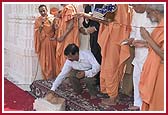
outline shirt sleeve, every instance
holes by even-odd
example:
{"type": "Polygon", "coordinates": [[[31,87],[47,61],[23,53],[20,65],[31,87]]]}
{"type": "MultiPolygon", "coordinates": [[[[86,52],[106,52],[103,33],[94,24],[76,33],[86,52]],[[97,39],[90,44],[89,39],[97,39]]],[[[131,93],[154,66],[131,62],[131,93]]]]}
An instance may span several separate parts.
{"type": "Polygon", "coordinates": [[[88,77],[94,77],[100,70],[100,65],[99,64],[92,53],[90,52],[92,51],[87,51],[89,52],[87,56],[88,61],[89,61],[92,66],[92,69],[91,69],[87,71],[85,71],[85,76],[88,77]]]}
{"type": "Polygon", "coordinates": [[[66,77],[67,77],[68,73],[71,71],[72,67],[71,66],[71,62],[68,60],[67,59],[63,67],[61,72],[57,77],[53,83],[51,90],[55,91],[66,77]]]}

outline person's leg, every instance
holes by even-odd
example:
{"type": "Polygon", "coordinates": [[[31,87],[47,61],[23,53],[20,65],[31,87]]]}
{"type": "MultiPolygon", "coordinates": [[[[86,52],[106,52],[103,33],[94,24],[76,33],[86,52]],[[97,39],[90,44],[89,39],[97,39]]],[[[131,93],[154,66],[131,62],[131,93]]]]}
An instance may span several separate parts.
{"type": "Polygon", "coordinates": [[[138,65],[134,64],[133,77],[134,92],[134,102],[133,106],[131,106],[127,109],[133,111],[140,110],[141,104],[142,106],[142,102],[139,92],[139,87],[140,73],[141,73],[139,68],[138,65]]]}
{"type": "Polygon", "coordinates": [[[133,47],[130,47],[130,57],[126,60],[125,64],[126,62],[126,68],[124,76],[122,82],[122,93],[131,97],[133,93],[133,74],[134,66],[132,64],[133,58],[134,60],[134,54],[135,56],[134,52],[135,52],[133,47]]]}
{"type": "Polygon", "coordinates": [[[79,93],[81,93],[83,91],[82,87],[80,83],[80,78],[79,80],[76,76],[76,73],[79,71],[73,70],[72,70],[69,75],[69,79],[72,85],[72,87],[74,91],[74,92],[79,93]]]}
{"type": "Polygon", "coordinates": [[[96,81],[96,86],[98,91],[100,91],[100,72],[98,72],[95,76],[96,80],[95,83],[96,81]]]}
{"type": "Polygon", "coordinates": [[[90,97],[96,98],[96,93],[97,95],[98,91],[96,87],[96,80],[93,76],[92,78],[85,78],[84,80],[86,84],[86,87],[88,88],[89,94],[92,96],[90,97]]]}
{"type": "Polygon", "coordinates": [[[139,93],[139,85],[140,77],[141,73],[140,70],[136,64],[134,67],[133,77],[134,89],[134,106],[136,106],[141,107],[142,105],[142,100],[139,93]]]}
{"type": "Polygon", "coordinates": [[[133,93],[133,79],[132,74],[129,74],[125,73],[123,78],[122,85],[122,93],[130,97],[132,97],[133,93]]]}

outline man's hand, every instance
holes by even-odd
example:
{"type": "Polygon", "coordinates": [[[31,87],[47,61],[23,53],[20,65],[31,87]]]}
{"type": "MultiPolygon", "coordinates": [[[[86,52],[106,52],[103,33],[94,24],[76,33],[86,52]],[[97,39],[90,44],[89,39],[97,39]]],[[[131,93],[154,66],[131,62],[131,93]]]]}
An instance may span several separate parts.
{"type": "Polygon", "coordinates": [[[80,17],[83,17],[85,13],[83,12],[79,12],[77,13],[73,16],[78,18],[80,17]]]}
{"type": "Polygon", "coordinates": [[[85,31],[84,27],[80,27],[79,30],[82,34],[87,35],[86,31],[85,31]]]}
{"type": "Polygon", "coordinates": [[[79,71],[78,73],[77,71],[76,77],[79,79],[83,78],[85,76],[85,72],[83,71],[79,71]]]}
{"type": "Polygon", "coordinates": [[[150,34],[149,33],[144,27],[140,27],[140,31],[141,35],[143,38],[143,39],[148,40],[146,39],[150,38],[150,34]]]}
{"type": "Polygon", "coordinates": [[[40,25],[39,27],[39,31],[41,34],[43,27],[43,25],[40,25]]]}
{"type": "Polygon", "coordinates": [[[93,33],[93,32],[97,31],[95,27],[91,27],[87,28],[87,30],[88,33],[93,33]]]}
{"type": "Polygon", "coordinates": [[[133,43],[131,44],[137,48],[148,47],[148,45],[146,41],[142,40],[135,40],[132,42],[133,43]]]}
{"type": "Polygon", "coordinates": [[[120,43],[122,44],[120,45],[132,45],[132,43],[134,40],[134,38],[128,38],[130,39],[126,39],[120,43]]]}

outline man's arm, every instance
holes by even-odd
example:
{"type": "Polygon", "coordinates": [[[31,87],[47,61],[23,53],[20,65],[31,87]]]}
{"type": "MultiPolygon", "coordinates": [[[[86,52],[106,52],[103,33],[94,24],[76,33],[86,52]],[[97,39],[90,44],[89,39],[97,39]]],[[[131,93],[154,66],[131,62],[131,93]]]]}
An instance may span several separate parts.
{"type": "Polygon", "coordinates": [[[142,36],[148,43],[150,45],[157,55],[159,55],[162,60],[164,60],[164,52],[157,44],[151,37],[148,31],[143,27],[141,27],[140,30],[142,36]]]}
{"type": "Polygon", "coordinates": [[[87,56],[89,58],[87,58],[91,65],[92,65],[92,69],[91,69],[87,71],[85,71],[85,76],[88,77],[94,77],[100,70],[100,65],[99,64],[92,53],[90,52],[92,51],[87,51],[89,52],[87,56]]]}
{"type": "Polygon", "coordinates": [[[53,83],[51,90],[55,91],[66,77],[67,77],[68,73],[70,72],[72,68],[71,67],[70,61],[68,60],[67,59],[63,67],[61,72],[57,77],[53,83]]]}
{"type": "Polygon", "coordinates": [[[70,32],[73,28],[74,23],[74,19],[70,19],[72,20],[68,21],[68,25],[66,30],[63,35],[59,38],[57,38],[58,43],[59,42],[62,42],[70,32]]]}

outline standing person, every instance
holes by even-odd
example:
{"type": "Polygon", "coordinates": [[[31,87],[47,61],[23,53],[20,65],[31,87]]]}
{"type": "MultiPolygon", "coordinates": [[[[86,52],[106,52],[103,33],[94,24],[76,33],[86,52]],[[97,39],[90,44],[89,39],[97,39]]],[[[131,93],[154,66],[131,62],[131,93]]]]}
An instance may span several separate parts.
{"type": "MultiPolygon", "coordinates": [[[[79,49],[82,50],[90,50],[90,33],[87,32],[87,28],[85,28],[83,24],[84,19],[85,18],[81,16],[80,18],[79,16],[79,33],[80,31],[79,35],[80,41],[80,45],[79,49]]],[[[84,11],[86,4],[78,4],[77,7],[77,12],[79,13],[84,12],[84,11]]]]}
{"type": "Polygon", "coordinates": [[[51,7],[50,12],[53,16],[54,15],[53,25],[54,33],[54,37],[51,39],[50,39],[52,42],[54,46],[55,57],[56,59],[56,55],[57,51],[56,52],[57,46],[57,41],[55,39],[58,35],[58,31],[60,19],[60,11],[61,13],[60,5],[58,4],[56,5],[52,6],[54,5],[50,6],[52,5],[49,6],[51,7]]]}
{"type": "MultiPolygon", "coordinates": [[[[97,41],[98,39],[99,26],[100,26],[99,22],[85,18],[84,17],[83,25],[86,29],[87,27],[87,30],[90,34],[90,47],[92,52],[99,64],[101,64],[101,49],[97,41]]],[[[89,4],[85,6],[84,12],[87,13],[91,12],[92,13],[95,8],[100,8],[104,5],[102,4],[89,4]]]]}
{"type": "Polygon", "coordinates": [[[57,76],[60,72],[66,59],[63,53],[64,50],[66,46],[70,43],[75,43],[78,47],[79,45],[79,37],[78,24],[78,20],[76,16],[75,18],[75,13],[76,15],[77,11],[74,5],[68,4],[62,4],[60,5],[64,7],[63,8],[60,14],[61,16],[59,20],[58,28],[59,26],[57,33],[58,31],[56,38],[58,42],[57,41],[56,58],[56,74],[57,76]]]}
{"type": "Polygon", "coordinates": [[[122,41],[129,36],[130,32],[130,29],[128,28],[130,25],[130,15],[129,8],[127,4],[118,4],[115,13],[114,21],[110,22],[108,25],[102,24],[100,25],[98,42],[101,48],[102,61],[101,65],[100,80],[101,92],[103,93],[107,93],[110,97],[110,98],[102,100],[102,103],[108,105],[112,105],[116,104],[116,100],[118,95],[119,82],[120,83],[123,73],[124,61],[126,61],[129,57],[129,47],[127,46],[122,46],[120,45],[121,41],[122,41]]]}
{"type": "MultiPolygon", "coordinates": [[[[86,29],[87,27],[87,31],[90,35],[90,45],[91,51],[95,57],[99,64],[101,64],[101,57],[102,59],[101,54],[101,49],[98,43],[98,38],[99,26],[100,26],[99,22],[85,18],[84,17],[83,25],[86,29]]],[[[96,8],[100,8],[104,5],[102,4],[87,4],[89,5],[85,5],[85,9],[84,10],[85,13],[89,13],[89,12],[93,13],[93,10],[96,8]]],[[[98,87],[100,87],[100,74],[99,72],[96,76],[97,82],[98,87]]]]}
{"type": "Polygon", "coordinates": [[[40,16],[35,20],[34,29],[34,34],[35,52],[37,53],[39,62],[41,67],[43,78],[44,79],[48,79],[55,78],[55,56],[54,47],[51,41],[49,40],[54,36],[53,23],[54,17],[52,15],[48,15],[47,13],[47,9],[46,5],[40,5],[38,9],[41,16],[40,16]]]}
{"type": "Polygon", "coordinates": [[[156,24],[151,22],[149,18],[147,18],[146,8],[146,4],[132,4],[133,9],[134,9],[132,21],[131,26],[132,24],[132,30],[130,36],[129,40],[128,38],[129,45],[131,45],[135,46],[135,56],[132,63],[134,66],[133,75],[134,93],[134,107],[130,107],[129,109],[140,109],[141,105],[142,107],[142,102],[141,98],[139,94],[139,83],[142,70],[142,68],[148,54],[148,47],[147,43],[142,37],[140,32],[140,28],[138,28],[142,26],[146,28],[150,34],[152,32],[156,24]]]}
{"type": "Polygon", "coordinates": [[[147,15],[147,17],[152,21],[150,22],[154,22],[158,23],[158,25],[153,31],[150,35],[148,31],[143,27],[140,28],[141,36],[145,39],[149,46],[148,55],[143,67],[140,79],[140,83],[139,85],[140,91],[140,95],[142,99],[142,110],[149,111],[163,111],[164,109],[164,5],[162,4],[150,4],[148,5],[147,6],[147,11],[146,9],[147,15]]]}

